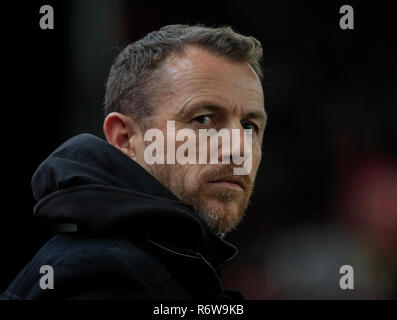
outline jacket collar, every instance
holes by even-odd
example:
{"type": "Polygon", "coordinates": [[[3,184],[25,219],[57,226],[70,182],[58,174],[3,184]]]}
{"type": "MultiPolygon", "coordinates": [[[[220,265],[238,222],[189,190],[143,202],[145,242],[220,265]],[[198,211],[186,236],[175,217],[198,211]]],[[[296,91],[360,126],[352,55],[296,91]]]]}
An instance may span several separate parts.
{"type": "Polygon", "coordinates": [[[56,150],[39,166],[32,179],[33,194],[37,201],[33,212],[40,218],[51,222],[76,224],[79,230],[94,234],[115,234],[133,238],[144,238],[149,239],[180,253],[190,254],[196,252],[204,256],[215,269],[237,254],[237,248],[219,237],[206,226],[190,205],[183,203],[143,168],[110,144],[92,135],[84,134],[68,140],[56,150]]]}

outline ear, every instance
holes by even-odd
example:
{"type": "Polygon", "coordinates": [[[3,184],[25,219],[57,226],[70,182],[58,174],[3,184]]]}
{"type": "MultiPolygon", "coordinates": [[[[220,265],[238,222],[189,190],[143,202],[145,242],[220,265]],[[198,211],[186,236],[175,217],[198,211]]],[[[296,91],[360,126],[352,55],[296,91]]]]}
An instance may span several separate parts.
{"type": "Polygon", "coordinates": [[[117,112],[112,112],[105,118],[103,126],[103,130],[107,140],[107,142],[117,148],[131,158],[136,160],[136,148],[134,144],[138,141],[138,138],[140,133],[140,129],[136,121],[128,116],[117,112]]]}

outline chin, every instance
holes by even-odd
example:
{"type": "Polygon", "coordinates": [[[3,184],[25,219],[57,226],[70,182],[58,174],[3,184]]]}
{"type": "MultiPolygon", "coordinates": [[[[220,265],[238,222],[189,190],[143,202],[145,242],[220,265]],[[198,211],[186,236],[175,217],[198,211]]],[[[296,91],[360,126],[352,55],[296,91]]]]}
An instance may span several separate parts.
{"type": "Polygon", "coordinates": [[[239,204],[233,201],[225,204],[224,202],[217,200],[212,200],[201,210],[203,215],[205,215],[205,217],[216,233],[226,233],[234,229],[239,223],[242,218],[243,213],[239,204]]]}
{"type": "Polygon", "coordinates": [[[219,216],[223,216],[236,217],[240,216],[239,211],[239,205],[235,203],[234,202],[225,204],[226,203],[219,202],[214,206],[214,210],[217,212],[219,212],[219,216]]]}

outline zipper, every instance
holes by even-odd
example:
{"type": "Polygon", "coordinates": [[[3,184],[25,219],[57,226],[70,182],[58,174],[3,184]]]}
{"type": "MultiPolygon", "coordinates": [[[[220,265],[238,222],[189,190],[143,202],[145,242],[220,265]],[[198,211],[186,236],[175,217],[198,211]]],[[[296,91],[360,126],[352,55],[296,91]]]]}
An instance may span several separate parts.
{"type": "Polygon", "coordinates": [[[216,278],[220,289],[221,289],[222,295],[224,295],[224,290],[220,279],[214,268],[200,253],[196,252],[197,257],[198,256],[209,266],[216,278]]]}
{"type": "MultiPolygon", "coordinates": [[[[195,255],[191,255],[179,252],[168,248],[149,239],[145,239],[149,242],[154,245],[159,247],[168,252],[172,253],[176,255],[181,256],[188,258],[197,259],[204,262],[210,269],[213,274],[214,274],[217,281],[219,287],[221,291],[222,295],[224,295],[224,290],[220,279],[214,268],[200,253],[196,252],[195,251],[195,255]]],[[[229,258],[227,261],[230,260],[229,258]]]]}
{"type": "Polygon", "coordinates": [[[219,265],[216,269],[217,270],[218,270],[225,264],[231,260],[236,256],[237,256],[239,252],[237,248],[235,247],[236,250],[234,254],[226,260],[219,265]]]}
{"type": "Polygon", "coordinates": [[[170,252],[177,255],[186,257],[196,259],[200,259],[200,258],[194,255],[191,255],[175,251],[157,243],[149,239],[146,239],[146,240],[154,245],[155,245],[165,250],[166,251],[170,252]]]}

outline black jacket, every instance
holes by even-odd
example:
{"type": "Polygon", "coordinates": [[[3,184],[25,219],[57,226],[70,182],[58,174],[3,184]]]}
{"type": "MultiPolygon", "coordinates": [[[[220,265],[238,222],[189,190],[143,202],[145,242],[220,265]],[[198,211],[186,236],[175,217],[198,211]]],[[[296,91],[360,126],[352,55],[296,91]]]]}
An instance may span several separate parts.
{"type": "Polygon", "coordinates": [[[82,134],[65,142],[42,163],[33,176],[32,183],[34,197],[38,201],[34,208],[35,216],[49,222],[77,224],[78,231],[58,234],[45,244],[15,279],[3,295],[7,299],[179,299],[214,298],[219,299],[242,298],[241,293],[224,290],[219,278],[220,267],[238,253],[237,249],[213,233],[195,214],[192,207],[179,201],[171,192],[134,161],[105,141],[89,134],[82,134]],[[44,265],[50,265],[54,271],[54,289],[41,289],[39,284],[41,276],[40,267],[44,265]]]}

